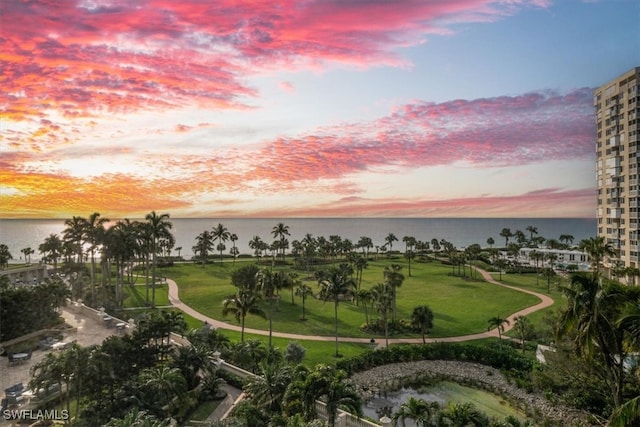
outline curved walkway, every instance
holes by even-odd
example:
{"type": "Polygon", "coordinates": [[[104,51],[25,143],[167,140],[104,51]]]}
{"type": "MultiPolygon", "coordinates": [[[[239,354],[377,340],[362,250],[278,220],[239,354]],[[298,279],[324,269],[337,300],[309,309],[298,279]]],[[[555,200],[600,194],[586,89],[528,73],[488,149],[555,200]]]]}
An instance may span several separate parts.
{"type": "MultiPolygon", "coordinates": [[[[242,327],[235,325],[209,317],[197,311],[180,300],[178,287],[175,281],[167,278],[169,303],[176,308],[197,319],[207,323],[215,328],[231,330],[240,332],[242,327]]],[[[553,305],[554,300],[546,295],[504,284],[494,279],[487,271],[473,267],[481,273],[485,281],[489,283],[532,295],[538,297],[541,301],[537,304],[514,313],[507,318],[509,324],[505,325],[503,333],[513,328],[516,317],[526,315],[553,305]]],[[[488,331],[469,335],[426,339],[427,343],[440,342],[459,342],[499,336],[497,328],[488,331]]],[[[325,341],[335,341],[335,336],[318,336],[288,333],[274,331],[271,336],[296,340],[325,341]]],[[[338,341],[369,344],[371,338],[351,337],[338,337],[338,341]]],[[[422,343],[422,338],[388,338],[389,343],[422,343]]],[[[245,328],[245,333],[260,335],[270,335],[268,330],[245,328]]]]}

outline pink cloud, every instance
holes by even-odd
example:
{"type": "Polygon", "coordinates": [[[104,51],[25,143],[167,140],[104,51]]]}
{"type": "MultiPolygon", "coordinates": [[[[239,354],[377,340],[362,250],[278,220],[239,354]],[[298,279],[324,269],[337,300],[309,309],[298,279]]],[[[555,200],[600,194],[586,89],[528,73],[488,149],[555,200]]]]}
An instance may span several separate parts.
{"type": "Polygon", "coordinates": [[[278,85],[283,91],[288,92],[290,93],[295,92],[295,88],[293,84],[291,82],[285,81],[284,82],[280,82],[278,85]]]}
{"type": "Polygon", "coordinates": [[[448,33],[447,26],[455,23],[497,19],[529,6],[546,7],[548,2],[540,0],[454,0],[446,2],[428,2],[420,0],[405,0],[393,2],[365,1],[220,0],[214,2],[157,0],[125,1],[63,2],[6,0],[0,3],[0,13],[3,18],[3,37],[0,41],[3,92],[0,96],[3,115],[14,120],[24,120],[45,115],[51,110],[59,111],[70,118],[108,112],[125,113],[141,109],[163,109],[194,105],[215,108],[240,108],[258,94],[244,82],[260,68],[292,69],[303,66],[316,66],[335,61],[363,67],[378,65],[408,65],[396,52],[397,48],[422,42],[426,35],[448,33]]]}
{"type": "Polygon", "coordinates": [[[249,174],[280,182],[292,180],[312,180],[343,177],[349,174],[384,167],[401,167],[408,168],[445,165],[463,161],[479,167],[514,166],[549,160],[588,158],[594,154],[592,144],[594,131],[591,89],[579,89],[564,95],[550,92],[525,94],[520,96],[467,100],[457,100],[438,104],[417,102],[399,107],[391,115],[372,122],[347,124],[319,129],[312,134],[278,139],[264,144],[257,165],[249,174]]]}
{"type": "MultiPolygon", "coordinates": [[[[592,189],[564,191],[559,189],[544,189],[539,191],[508,196],[484,196],[449,199],[415,200],[391,199],[387,200],[346,197],[320,206],[304,207],[288,207],[286,215],[292,217],[325,216],[342,217],[346,216],[379,217],[431,217],[435,216],[454,217],[542,217],[546,216],[562,218],[583,217],[585,213],[595,210],[594,194],[592,189]]],[[[254,215],[262,217],[275,217],[282,216],[282,211],[275,207],[251,213],[254,215]]]]}

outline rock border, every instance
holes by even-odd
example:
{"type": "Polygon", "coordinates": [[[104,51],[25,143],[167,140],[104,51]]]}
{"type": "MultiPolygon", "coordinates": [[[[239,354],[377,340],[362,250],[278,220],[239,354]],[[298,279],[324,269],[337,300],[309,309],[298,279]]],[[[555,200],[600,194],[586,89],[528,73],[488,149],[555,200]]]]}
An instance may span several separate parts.
{"type": "Polygon", "coordinates": [[[451,380],[460,384],[469,385],[491,392],[500,396],[535,420],[543,420],[545,425],[551,424],[561,426],[599,426],[588,413],[559,404],[554,404],[538,393],[530,393],[514,384],[497,369],[476,363],[456,361],[436,360],[424,360],[426,361],[405,362],[380,366],[369,370],[353,374],[349,379],[356,387],[360,395],[366,400],[377,395],[381,390],[396,389],[408,380],[414,380],[422,377],[445,380],[451,380]]]}

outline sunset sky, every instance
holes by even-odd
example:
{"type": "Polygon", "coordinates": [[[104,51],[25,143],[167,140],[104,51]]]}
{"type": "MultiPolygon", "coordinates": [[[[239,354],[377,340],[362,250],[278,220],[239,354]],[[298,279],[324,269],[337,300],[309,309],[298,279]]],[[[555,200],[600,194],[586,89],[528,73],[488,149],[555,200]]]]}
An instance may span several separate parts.
{"type": "Polygon", "coordinates": [[[640,3],[636,0],[579,1],[575,0],[147,0],[1,0],[0,11],[0,218],[61,218],[98,212],[109,218],[140,217],[153,210],[183,217],[589,217],[595,216],[595,167],[593,89],[640,64],[640,3]]]}

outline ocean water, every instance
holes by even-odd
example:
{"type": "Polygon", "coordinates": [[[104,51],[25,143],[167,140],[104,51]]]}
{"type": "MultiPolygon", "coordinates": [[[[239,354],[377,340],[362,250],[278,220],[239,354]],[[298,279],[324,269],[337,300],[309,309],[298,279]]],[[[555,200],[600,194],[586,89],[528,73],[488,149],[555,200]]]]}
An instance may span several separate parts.
{"type": "MultiPolygon", "coordinates": [[[[283,223],[289,227],[289,242],[300,240],[308,233],[315,237],[337,235],[345,239],[349,239],[355,244],[363,236],[371,238],[374,246],[382,246],[388,233],[392,233],[400,240],[392,246],[401,250],[405,247],[401,239],[405,236],[411,236],[422,241],[430,241],[434,238],[450,241],[459,249],[475,243],[485,246],[488,238],[492,236],[497,246],[504,245],[504,239],[500,235],[502,228],[510,228],[512,232],[520,230],[529,235],[525,228],[529,226],[537,227],[538,235],[547,238],[558,239],[561,234],[568,234],[574,236],[574,243],[596,235],[596,219],[536,218],[336,218],[203,219],[181,219],[171,218],[172,231],[176,241],[176,247],[182,247],[181,255],[188,260],[192,255],[192,248],[195,244],[196,236],[206,230],[211,230],[219,223],[238,236],[237,246],[242,254],[253,254],[247,243],[255,236],[259,236],[264,242],[271,243],[274,239],[271,231],[279,223],[283,223]]],[[[0,244],[6,244],[14,258],[12,262],[20,262],[21,249],[30,247],[37,252],[30,257],[32,262],[39,260],[38,246],[51,234],[57,234],[61,236],[65,228],[64,220],[56,219],[0,219],[0,244]]],[[[226,242],[227,252],[232,246],[230,241],[226,242]]],[[[178,255],[174,247],[172,254],[178,255]]]]}

